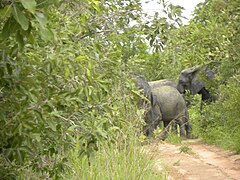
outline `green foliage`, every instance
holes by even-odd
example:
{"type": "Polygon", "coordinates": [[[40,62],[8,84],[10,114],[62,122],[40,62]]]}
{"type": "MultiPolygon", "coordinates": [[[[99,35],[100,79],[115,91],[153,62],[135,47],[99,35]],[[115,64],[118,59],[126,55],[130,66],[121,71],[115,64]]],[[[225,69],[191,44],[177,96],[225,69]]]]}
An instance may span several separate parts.
{"type": "Polygon", "coordinates": [[[206,106],[205,105],[201,115],[199,112],[200,100],[195,106],[191,106],[190,111],[190,117],[192,124],[193,136],[203,138],[206,142],[217,145],[221,147],[226,149],[230,149],[239,153],[239,146],[240,148],[239,139],[239,129],[240,125],[239,116],[239,92],[239,74],[230,79],[227,85],[222,85],[219,89],[219,94],[218,98],[219,98],[216,102],[206,106]]]}
{"type": "Polygon", "coordinates": [[[199,4],[197,9],[195,11],[195,16],[189,25],[200,27],[199,31],[202,33],[196,33],[196,39],[193,39],[193,42],[197,42],[203,51],[198,50],[196,53],[201,52],[205,52],[201,55],[204,63],[209,67],[215,69],[215,79],[211,81],[206,81],[206,86],[211,87],[211,92],[214,88],[218,99],[216,102],[204,107],[202,114],[201,116],[198,112],[197,107],[192,107],[190,114],[193,125],[193,131],[195,135],[201,137],[207,142],[215,144],[224,148],[233,150],[239,153],[239,125],[240,127],[238,105],[239,99],[239,55],[239,38],[235,38],[239,36],[239,22],[235,20],[239,15],[238,1],[224,1],[207,1],[203,4],[199,4]]]}
{"type": "Polygon", "coordinates": [[[240,100],[239,75],[233,78],[229,81],[228,85],[222,85],[220,89],[220,93],[219,100],[215,103],[205,108],[205,111],[203,115],[201,125],[202,123],[202,137],[208,142],[215,144],[224,148],[233,150],[239,153],[240,152],[239,135],[240,120],[239,103],[240,100]]]}
{"type": "MultiPolygon", "coordinates": [[[[207,1],[198,5],[198,9],[194,12],[196,13],[193,19],[191,20],[189,25],[170,30],[170,31],[164,35],[168,37],[164,47],[165,47],[163,52],[155,55],[154,53],[146,67],[148,72],[151,72],[150,77],[148,74],[149,79],[153,80],[162,78],[177,79],[178,76],[182,69],[198,65],[202,66],[206,66],[207,69],[214,69],[216,80],[215,78],[216,83],[214,86],[215,89],[220,84],[224,82],[234,74],[236,73],[240,66],[239,61],[239,38],[235,38],[239,36],[239,23],[236,19],[239,15],[239,11],[236,10],[238,6],[236,6],[238,0],[232,1],[224,0],[226,1],[207,1]],[[226,4],[223,7],[220,3],[226,4]],[[221,5],[220,9],[217,7],[221,5]],[[152,69],[157,69],[153,71],[152,69]]],[[[210,82],[206,87],[210,88],[210,82]]],[[[205,80],[208,77],[202,76],[205,80]]]]}
{"type": "Polygon", "coordinates": [[[196,95],[198,96],[194,96],[191,100],[190,98],[191,104],[192,105],[188,108],[190,119],[192,129],[191,134],[192,132],[192,137],[195,138],[199,138],[201,135],[202,129],[201,129],[203,121],[202,122],[201,110],[200,112],[201,102],[201,97],[200,95],[196,95]]]}
{"type": "Polygon", "coordinates": [[[182,141],[181,137],[179,137],[176,133],[172,132],[170,134],[169,132],[168,138],[167,136],[166,142],[168,142],[172,144],[181,144],[182,141]]]}
{"type": "Polygon", "coordinates": [[[135,88],[130,79],[129,72],[133,72],[145,75],[149,81],[164,78],[175,79],[183,68],[195,65],[206,65],[208,69],[215,69],[215,80],[210,80],[203,74],[207,87],[216,94],[220,94],[217,102],[205,107],[202,117],[198,112],[200,104],[198,97],[192,104],[190,114],[193,124],[193,130],[196,136],[202,136],[207,141],[223,146],[220,142],[225,142],[224,147],[230,148],[239,152],[239,101],[239,41],[238,0],[207,1],[198,5],[194,17],[187,26],[181,26],[181,7],[162,2],[165,13],[169,20],[157,14],[152,18],[143,14],[139,0],[123,1],[119,0],[101,1],[97,0],[67,1],[48,0],[50,1],[24,0],[13,1],[5,0],[0,2],[0,134],[0,174],[4,179],[26,178],[26,174],[36,179],[52,178],[59,179],[67,176],[62,172],[69,172],[68,175],[81,173],[83,167],[91,172],[91,177],[104,177],[99,168],[104,166],[108,163],[116,161],[121,165],[114,164],[103,172],[109,174],[113,168],[115,177],[124,177],[125,173],[130,173],[130,178],[150,176],[147,171],[151,167],[142,165],[147,162],[133,146],[140,147],[129,138],[135,137],[143,123],[142,116],[144,112],[137,109],[135,99],[135,88]],[[145,174],[140,174],[141,168],[146,168],[145,174]],[[72,167],[80,163],[80,167],[72,167]],[[94,170],[100,174],[93,174],[94,170]],[[124,173],[119,171],[125,169],[124,173]],[[141,164],[135,167],[136,163],[141,164]]]}
{"type": "Polygon", "coordinates": [[[200,3],[197,7],[194,14],[194,18],[190,20],[189,25],[181,26],[176,29],[172,29],[166,33],[167,39],[162,52],[153,54],[146,57],[144,72],[148,80],[154,80],[166,78],[171,79],[176,81],[181,71],[186,68],[199,65],[205,68],[205,70],[214,70],[214,79],[209,78],[203,71],[199,76],[203,79],[206,87],[217,101],[211,105],[205,104],[203,110],[202,114],[198,111],[202,105],[200,96],[190,97],[191,106],[190,111],[190,118],[193,128],[193,136],[204,138],[207,141],[232,150],[239,152],[239,114],[238,106],[239,96],[239,77],[240,61],[239,46],[240,42],[239,35],[239,9],[239,0],[223,0],[219,1],[215,0],[206,0],[204,3],[200,3]]]}
{"type": "Polygon", "coordinates": [[[97,152],[96,159],[89,165],[87,158],[79,159],[78,156],[78,151],[80,147],[77,143],[75,147],[71,152],[69,157],[71,166],[68,173],[63,177],[66,179],[123,179],[163,179],[160,174],[155,173],[153,165],[154,165],[154,161],[148,158],[148,155],[142,149],[137,139],[131,139],[127,142],[124,142],[119,144],[111,145],[112,146],[106,145],[104,146],[97,152]]]}
{"type": "MultiPolygon", "coordinates": [[[[144,63],[144,59],[149,56],[145,36],[149,31],[142,19],[143,15],[140,1],[133,1],[123,2],[119,0],[113,1],[85,0],[81,1],[58,1],[54,0],[48,1],[27,0],[9,1],[0,1],[0,119],[0,146],[1,176],[6,179],[22,178],[43,179],[49,178],[60,179],[65,176],[63,172],[71,171],[72,165],[68,159],[72,154],[74,146],[78,144],[76,160],[71,163],[82,163],[87,165],[105,157],[103,146],[115,147],[111,144],[118,142],[118,148],[126,148],[132,143],[126,144],[130,137],[138,134],[142,126],[143,111],[139,111],[136,106],[134,92],[135,88],[129,77],[129,71],[134,72],[144,63]],[[135,23],[129,25],[130,21],[135,23]],[[140,57],[140,61],[136,60],[140,57]]],[[[150,166],[146,168],[146,173],[141,174],[146,160],[132,146],[130,154],[126,154],[130,151],[106,150],[115,155],[130,157],[131,164],[129,177],[147,177],[150,166]],[[142,165],[131,171],[132,166],[136,164],[135,160],[142,165]]],[[[166,10],[172,20],[171,27],[176,28],[173,20],[178,18],[180,8],[168,5],[166,10]]],[[[157,25],[163,32],[171,26],[162,18],[162,23],[157,25]]],[[[164,35],[159,30],[154,36],[164,37],[161,41],[165,44],[164,35]]],[[[118,159],[119,163],[125,168],[125,163],[118,159]]],[[[160,17],[156,17],[154,23],[156,24],[160,17]]],[[[93,166],[88,168],[98,168],[93,166]]]]}
{"type": "MultiPolygon", "coordinates": [[[[79,153],[79,162],[86,157],[90,163],[94,161],[97,150],[107,143],[112,144],[121,137],[125,140],[129,138],[129,127],[134,126],[133,132],[139,131],[142,114],[138,111],[134,102],[133,85],[128,76],[126,64],[122,55],[125,46],[121,45],[123,39],[128,42],[128,33],[124,31],[128,23],[122,16],[126,15],[116,8],[120,2],[111,2],[112,6],[94,1],[84,1],[80,3],[76,1],[52,4],[55,1],[47,1],[43,3],[33,1],[5,1],[0,3],[1,17],[0,29],[1,33],[0,54],[0,109],[1,113],[0,132],[1,177],[6,179],[20,177],[25,173],[42,178],[63,178],[61,173],[69,169],[68,162],[69,151],[73,148],[77,140],[80,144],[79,153]],[[100,28],[102,24],[106,25],[105,29],[100,28]],[[117,15],[113,17],[108,10],[117,15]],[[116,28],[108,25],[116,24],[116,28]],[[119,35],[118,31],[125,32],[119,35]],[[136,118],[136,114],[141,116],[136,118]],[[111,21],[107,21],[111,17],[111,21]]],[[[133,19],[134,16],[128,8],[138,8],[138,3],[123,7],[133,19]]],[[[135,32],[134,27],[131,31],[135,32]]]]}

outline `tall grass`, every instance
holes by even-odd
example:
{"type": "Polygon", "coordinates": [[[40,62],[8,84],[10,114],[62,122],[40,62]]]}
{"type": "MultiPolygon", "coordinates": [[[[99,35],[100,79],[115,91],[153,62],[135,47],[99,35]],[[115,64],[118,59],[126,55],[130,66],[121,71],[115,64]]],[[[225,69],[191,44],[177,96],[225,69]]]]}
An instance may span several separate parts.
{"type": "Polygon", "coordinates": [[[150,159],[147,155],[143,150],[139,143],[136,139],[132,138],[131,142],[124,142],[124,144],[107,145],[102,147],[96,154],[95,158],[89,164],[89,160],[87,157],[79,158],[78,153],[79,144],[76,144],[75,148],[70,153],[69,162],[72,166],[70,171],[64,175],[66,179],[79,180],[77,179],[105,180],[109,179],[114,180],[119,180],[124,179],[128,180],[143,179],[143,180],[147,179],[151,180],[152,179],[163,179],[163,176],[158,172],[154,172],[154,161],[150,159]]]}

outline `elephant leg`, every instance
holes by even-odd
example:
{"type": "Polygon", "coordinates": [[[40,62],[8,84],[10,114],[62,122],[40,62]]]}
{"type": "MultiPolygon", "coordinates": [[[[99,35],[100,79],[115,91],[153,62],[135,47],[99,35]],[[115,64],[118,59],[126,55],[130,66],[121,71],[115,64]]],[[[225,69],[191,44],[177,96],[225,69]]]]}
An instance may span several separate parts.
{"type": "Polygon", "coordinates": [[[163,124],[161,120],[158,125],[159,128],[162,128],[163,125],[161,124],[163,124]]]}
{"type": "Polygon", "coordinates": [[[164,129],[160,136],[161,141],[162,140],[165,140],[167,137],[169,132],[170,126],[169,125],[170,121],[163,121],[164,127],[164,129]]]}
{"type": "Polygon", "coordinates": [[[153,133],[154,129],[155,128],[151,125],[153,124],[149,124],[145,126],[144,125],[143,130],[144,134],[148,137],[151,137],[153,133]]]}
{"type": "Polygon", "coordinates": [[[161,121],[159,120],[155,120],[153,123],[154,129],[155,129],[159,126],[161,125],[161,121]]]}
{"type": "Polygon", "coordinates": [[[182,139],[186,139],[185,129],[185,125],[181,123],[180,126],[180,136],[182,139]]]}
{"type": "Polygon", "coordinates": [[[171,121],[163,121],[164,127],[164,128],[168,127],[168,126],[170,122],[171,121]]]}
{"type": "Polygon", "coordinates": [[[189,119],[189,115],[187,110],[186,110],[184,119],[185,121],[184,120],[185,124],[184,122],[185,125],[186,137],[189,138],[191,137],[191,129],[192,131],[189,119]]]}
{"type": "Polygon", "coordinates": [[[185,124],[186,137],[189,138],[191,137],[191,126],[189,121],[188,120],[185,124]]]}
{"type": "Polygon", "coordinates": [[[160,121],[159,120],[155,120],[154,122],[149,123],[145,126],[143,128],[143,132],[144,132],[146,136],[151,137],[152,136],[154,131],[160,123],[160,121]]]}
{"type": "Polygon", "coordinates": [[[147,125],[142,128],[142,132],[143,132],[145,136],[149,136],[149,132],[150,134],[149,130],[149,126],[147,125]]]}
{"type": "Polygon", "coordinates": [[[172,130],[176,135],[177,133],[177,125],[178,125],[174,119],[172,122],[172,130]]]}
{"type": "Polygon", "coordinates": [[[185,128],[185,122],[184,124],[185,117],[181,117],[178,121],[178,123],[180,127],[180,136],[182,139],[186,139],[185,128]]]}

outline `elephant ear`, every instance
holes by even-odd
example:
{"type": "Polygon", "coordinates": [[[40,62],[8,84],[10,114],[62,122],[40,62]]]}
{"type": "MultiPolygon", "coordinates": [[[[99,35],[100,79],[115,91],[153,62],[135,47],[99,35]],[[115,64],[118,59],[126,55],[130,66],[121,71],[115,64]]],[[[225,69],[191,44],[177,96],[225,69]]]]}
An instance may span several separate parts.
{"type": "Polygon", "coordinates": [[[192,80],[195,79],[200,72],[201,69],[200,66],[196,66],[198,67],[194,68],[192,72],[190,73],[191,75],[192,80]]]}
{"type": "Polygon", "coordinates": [[[196,66],[198,67],[194,67],[186,69],[185,69],[182,71],[180,76],[182,76],[186,78],[188,78],[189,82],[190,81],[195,78],[196,78],[196,77],[200,72],[201,69],[200,66],[196,66]]]}
{"type": "Polygon", "coordinates": [[[191,83],[190,88],[190,92],[193,96],[194,95],[198,93],[199,93],[199,92],[204,86],[204,81],[200,81],[198,78],[194,78],[191,83]]]}
{"type": "Polygon", "coordinates": [[[197,68],[192,68],[189,72],[188,77],[189,75],[190,85],[190,93],[193,95],[197,94],[204,86],[204,82],[197,78],[198,73],[199,74],[201,69],[200,66],[195,67],[197,68]]]}

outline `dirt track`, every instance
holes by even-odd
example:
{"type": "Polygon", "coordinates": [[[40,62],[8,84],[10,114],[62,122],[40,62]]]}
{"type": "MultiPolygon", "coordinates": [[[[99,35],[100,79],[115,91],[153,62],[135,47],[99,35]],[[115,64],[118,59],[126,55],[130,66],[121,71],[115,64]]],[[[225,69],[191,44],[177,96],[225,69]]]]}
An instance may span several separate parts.
{"type": "Polygon", "coordinates": [[[169,144],[164,142],[160,142],[154,143],[144,146],[144,148],[148,153],[150,157],[156,160],[155,169],[161,173],[165,173],[168,180],[240,180],[240,155],[235,155],[228,151],[224,151],[220,149],[213,146],[207,145],[203,143],[198,140],[188,140],[183,142],[186,145],[177,145],[169,144]]]}

